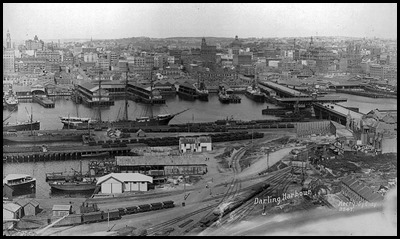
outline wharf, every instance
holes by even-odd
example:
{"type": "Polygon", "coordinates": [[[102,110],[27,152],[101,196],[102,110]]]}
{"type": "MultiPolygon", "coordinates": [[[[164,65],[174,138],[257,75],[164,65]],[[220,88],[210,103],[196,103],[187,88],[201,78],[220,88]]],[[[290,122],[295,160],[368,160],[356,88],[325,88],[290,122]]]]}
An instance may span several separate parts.
{"type": "Polygon", "coordinates": [[[397,100],[397,95],[395,95],[387,93],[386,94],[381,92],[365,91],[361,91],[347,90],[337,89],[336,92],[338,93],[342,93],[361,96],[372,98],[396,98],[397,100]]]}
{"type": "Polygon", "coordinates": [[[29,150],[24,147],[17,147],[19,146],[11,147],[3,147],[3,163],[14,162],[31,162],[67,160],[78,160],[83,159],[87,156],[100,154],[101,153],[108,152],[110,156],[122,155],[126,155],[130,152],[131,148],[118,145],[117,147],[107,148],[103,148],[100,146],[96,146],[88,147],[84,145],[78,146],[46,146],[44,151],[44,147],[33,147],[29,150]],[[41,152],[40,148],[42,148],[41,152]]]}
{"type": "Polygon", "coordinates": [[[41,105],[46,108],[54,108],[55,106],[55,105],[54,101],[53,101],[45,96],[33,96],[32,98],[33,102],[37,103],[41,105]]]}

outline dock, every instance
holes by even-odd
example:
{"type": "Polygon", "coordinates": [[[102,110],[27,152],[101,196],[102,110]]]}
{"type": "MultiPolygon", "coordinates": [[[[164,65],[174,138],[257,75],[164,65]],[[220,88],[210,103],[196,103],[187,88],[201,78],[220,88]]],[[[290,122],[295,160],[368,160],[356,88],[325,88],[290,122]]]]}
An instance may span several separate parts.
{"type": "Polygon", "coordinates": [[[55,105],[54,101],[53,101],[47,97],[45,96],[33,96],[32,98],[33,102],[37,103],[46,108],[54,108],[55,106],[55,105]]]}
{"type": "MultiPolygon", "coordinates": [[[[47,153],[39,150],[32,151],[16,150],[8,150],[13,152],[3,153],[3,163],[26,162],[58,161],[88,159],[84,156],[90,155],[94,155],[99,154],[104,152],[108,152],[110,156],[126,155],[130,152],[131,148],[127,147],[127,146],[121,148],[119,144],[115,147],[109,148],[103,148],[100,146],[94,146],[90,147],[84,146],[48,146],[47,153]]],[[[22,148],[23,147],[15,147],[15,149],[22,148]]]]}

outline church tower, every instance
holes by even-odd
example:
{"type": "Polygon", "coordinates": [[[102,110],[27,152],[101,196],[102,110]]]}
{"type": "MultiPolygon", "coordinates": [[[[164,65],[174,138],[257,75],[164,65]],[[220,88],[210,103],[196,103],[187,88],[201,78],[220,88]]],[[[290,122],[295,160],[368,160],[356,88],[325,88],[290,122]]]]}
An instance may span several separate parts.
{"type": "Polygon", "coordinates": [[[7,31],[6,46],[6,48],[10,49],[11,47],[11,39],[10,34],[8,29],[7,31]]]}

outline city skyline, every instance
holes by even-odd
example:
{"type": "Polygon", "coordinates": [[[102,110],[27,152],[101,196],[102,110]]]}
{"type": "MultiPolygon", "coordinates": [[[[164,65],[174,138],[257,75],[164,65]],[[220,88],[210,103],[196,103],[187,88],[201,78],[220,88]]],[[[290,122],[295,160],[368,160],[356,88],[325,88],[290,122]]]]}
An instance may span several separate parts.
{"type": "Polygon", "coordinates": [[[13,41],[32,39],[36,35],[41,39],[115,39],[144,36],[152,38],[187,37],[228,37],[233,38],[236,34],[241,38],[305,37],[312,36],[329,36],[393,38],[397,40],[397,4],[338,4],[334,3],[324,4],[244,4],[240,3],[222,4],[125,4],[104,4],[100,3],[92,4],[7,4],[3,5],[3,40],[9,29],[13,41]]]}

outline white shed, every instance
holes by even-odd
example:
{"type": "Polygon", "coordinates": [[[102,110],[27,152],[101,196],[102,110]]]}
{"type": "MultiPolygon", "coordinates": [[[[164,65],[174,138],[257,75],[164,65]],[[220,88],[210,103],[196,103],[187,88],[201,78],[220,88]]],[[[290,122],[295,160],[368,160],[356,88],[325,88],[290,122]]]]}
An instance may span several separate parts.
{"type": "Polygon", "coordinates": [[[13,203],[5,203],[7,204],[3,204],[3,219],[18,219],[22,217],[22,208],[20,205],[13,203]]]}
{"type": "Polygon", "coordinates": [[[100,177],[97,182],[97,185],[101,185],[101,192],[108,194],[120,193],[132,191],[148,191],[148,183],[153,183],[153,178],[139,173],[113,173],[100,177]]]}

